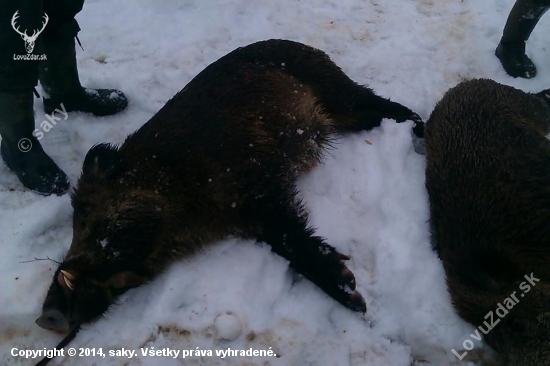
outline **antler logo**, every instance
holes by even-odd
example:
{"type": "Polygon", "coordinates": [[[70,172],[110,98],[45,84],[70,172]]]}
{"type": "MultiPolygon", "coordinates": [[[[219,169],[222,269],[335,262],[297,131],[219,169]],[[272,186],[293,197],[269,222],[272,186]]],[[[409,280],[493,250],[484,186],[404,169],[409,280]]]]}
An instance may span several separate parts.
{"type": "Polygon", "coordinates": [[[49,18],[45,12],[44,14],[44,21],[42,24],[42,29],[38,30],[33,30],[33,33],[30,37],[27,33],[27,29],[23,32],[20,31],[18,25],[17,28],[15,23],[19,16],[17,10],[12,17],[11,24],[14,30],[19,34],[20,34],[25,43],[25,47],[28,54],[32,53],[34,48],[37,37],[40,35],[45,28],[49,20],[49,18]]]}

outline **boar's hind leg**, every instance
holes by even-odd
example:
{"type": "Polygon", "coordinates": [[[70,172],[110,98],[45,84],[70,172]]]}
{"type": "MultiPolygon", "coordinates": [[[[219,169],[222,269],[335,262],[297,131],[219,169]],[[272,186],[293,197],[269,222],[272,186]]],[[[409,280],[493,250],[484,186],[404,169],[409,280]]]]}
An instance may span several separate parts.
{"type": "Polygon", "coordinates": [[[414,134],[418,137],[423,137],[424,125],[420,116],[408,108],[400,104],[376,95],[373,91],[365,87],[354,84],[347,87],[348,88],[338,90],[339,94],[338,98],[329,101],[321,98],[320,102],[325,105],[328,111],[336,121],[335,126],[341,132],[368,130],[380,126],[382,119],[387,118],[396,120],[398,122],[403,122],[407,120],[411,120],[415,122],[413,129],[414,134]]]}
{"type": "Polygon", "coordinates": [[[364,299],[355,289],[356,285],[354,275],[342,262],[350,258],[340,253],[321,238],[313,235],[314,230],[308,227],[305,213],[282,207],[270,207],[270,212],[259,215],[262,235],[259,239],[271,245],[273,251],[289,260],[292,268],[318,286],[333,298],[351,310],[366,313],[366,305],[364,299]]]}

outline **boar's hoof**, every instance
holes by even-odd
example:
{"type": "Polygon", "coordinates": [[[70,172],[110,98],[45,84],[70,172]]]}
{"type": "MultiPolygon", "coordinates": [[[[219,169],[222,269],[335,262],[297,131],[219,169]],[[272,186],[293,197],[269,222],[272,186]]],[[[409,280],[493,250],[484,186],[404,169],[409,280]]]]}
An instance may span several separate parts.
{"type": "Polygon", "coordinates": [[[334,274],[332,280],[322,286],[326,292],[343,305],[353,311],[364,313],[366,312],[366,305],[365,301],[359,292],[355,291],[356,287],[356,282],[354,274],[344,265],[340,264],[340,270],[334,274]]]}
{"type": "Polygon", "coordinates": [[[342,262],[350,259],[350,257],[337,251],[328,254],[324,254],[322,260],[317,261],[317,266],[310,269],[308,277],[330,296],[337,301],[349,309],[357,312],[366,313],[366,303],[362,296],[356,290],[356,282],[355,277],[351,270],[345,266],[342,262]]]}
{"type": "Polygon", "coordinates": [[[386,118],[390,118],[394,119],[398,122],[402,122],[410,120],[415,122],[416,123],[423,123],[422,119],[419,115],[408,108],[401,106],[399,106],[398,111],[396,111],[391,115],[385,116],[386,118]]]}
{"type": "Polygon", "coordinates": [[[408,119],[413,121],[417,123],[420,123],[423,127],[423,121],[421,117],[416,113],[413,112],[412,115],[410,115],[408,119]]]}
{"type": "Polygon", "coordinates": [[[366,313],[367,308],[366,303],[364,299],[360,293],[356,291],[355,291],[350,294],[350,298],[348,308],[354,311],[362,313],[366,313]]]}
{"type": "Polygon", "coordinates": [[[353,274],[348,268],[344,266],[341,272],[341,278],[343,283],[348,286],[351,290],[355,290],[356,288],[356,283],[355,278],[353,274]]]}
{"type": "Polygon", "coordinates": [[[40,317],[36,320],[36,324],[42,328],[49,330],[52,330],[65,333],[69,331],[70,327],[69,328],[69,323],[67,319],[60,311],[51,309],[53,310],[48,310],[44,311],[40,317]]]}
{"type": "Polygon", "coordinates": [[[355,291],[356,285],[355,277],[352,272],[348,268],[344,266],[341,271],[341,283],[349,288],[352,292],[344,291],[345,295],[347,298],[343,301],[341,301],[345,306],[353,311],[365,313],[367,309],[365,300],[359,292],[355,291]]]}

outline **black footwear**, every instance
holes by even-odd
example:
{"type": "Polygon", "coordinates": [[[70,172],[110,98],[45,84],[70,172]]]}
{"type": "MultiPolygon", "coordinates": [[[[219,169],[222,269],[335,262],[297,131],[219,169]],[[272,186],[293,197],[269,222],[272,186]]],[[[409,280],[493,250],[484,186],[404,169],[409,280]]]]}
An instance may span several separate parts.
{"type": "MultiPolygon", "coordinates": [[[[61,97],[44,97],[43,101],[45,114],[50,114],[54,113],[55,109],[63,109],[59,107],[62,103],[67,112],[78,111],[90,113],[96,116],[105,116],[115,114],[125,109],[128,103],[126,98],[122,92],[114,89],[94,89],[80,88],[69,96],[61,97]]],[[[45,92],[48,88],[43,86],[45,92]]]]}
{"type": "Polygon", "coordinates": [[[47,114],[53,113],[55,109],[60,109],[61,103],[66,111],[79,111],[91,113],[97,116],[103,116],[115,114],[127,108],[128,101],[122,92],[112,89],[88,89],[81,86],[78,75],[74,37],[51,40],[44,40],[43,45],[47,60],[40,62],[40,81],[45,93],[44,98],[44,109],[47,114]]]}
{"type": "Polygon", "coordinates": [[[0,153],[8,168],[14,172],[24,186],[31,190],[44,195],[56,194],[60,195],[66,193],[70,186],[69,180],[65,174],[43,150],[37,138],[33,136],[34,127],[33,98],[32,90],[27,91],[7,92],[0,92],[0,134],[2,138],[0,153]]]}
{"type": "Polygon", "coordinates": [[[532,78],[536,76],[537,72],[536,67],[529,57],[525,53],[525,44],[524,40],[519,42],[505,44],[500,42],[496,50],[495,54],[500,60],[505,71],[512,77],[532,78]]]}
{"type": "Polygon", "coordinates": [[[525,44],[539,20],[550,7],[545,5],[540,5],[532,0],[517,0],[511,10],[504,28],[502,37],[495,53],[500,60],[506,72],[512,77],[533,78],[536,74],[536,68],[534,64],[525,53],[525,44]]]}
{"type": "Polygon", "coordinates": [[[70,184],[66,175],[44,151],[36,137],[25,142],[25,148],[31,146],[29,151],[24,152],[20,145],[16,147],[9,145],[2,140],[0,150],[2,157],[9,169],[14,172],[25,187],[39,194],[48,195],[54,194],[59,195],[65,194],[70,189],[70,184]]]}

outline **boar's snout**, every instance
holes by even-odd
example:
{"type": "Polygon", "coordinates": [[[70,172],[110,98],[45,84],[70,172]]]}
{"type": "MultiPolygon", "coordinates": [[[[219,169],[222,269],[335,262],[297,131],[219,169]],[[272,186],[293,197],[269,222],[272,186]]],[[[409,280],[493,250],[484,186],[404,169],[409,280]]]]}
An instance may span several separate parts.
{"type": "Polygon", "coordinates": [[[65,333],[70,330],[69,321],[60,311],[53,309],[43,311],[42,315],[36,320],[36,324],[42,328],[59,332],[65,333]]]}

